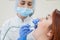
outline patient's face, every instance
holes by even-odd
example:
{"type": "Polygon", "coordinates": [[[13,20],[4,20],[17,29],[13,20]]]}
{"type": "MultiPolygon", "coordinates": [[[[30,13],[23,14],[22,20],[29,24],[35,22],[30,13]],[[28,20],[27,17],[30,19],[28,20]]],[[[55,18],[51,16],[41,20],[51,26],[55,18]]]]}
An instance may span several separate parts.
{"type": "MultiPolygon", "coordinates": [[[[47,36],[49,39],[50,40],[51,40],[53,36],[53,33],[50,25],[48,32],[47,31],[47,36]]],[[[47,18],[49,18],[46,20],[50,20],[52,23],[52,14],[50,16],[49,14],[47,18]]]]}

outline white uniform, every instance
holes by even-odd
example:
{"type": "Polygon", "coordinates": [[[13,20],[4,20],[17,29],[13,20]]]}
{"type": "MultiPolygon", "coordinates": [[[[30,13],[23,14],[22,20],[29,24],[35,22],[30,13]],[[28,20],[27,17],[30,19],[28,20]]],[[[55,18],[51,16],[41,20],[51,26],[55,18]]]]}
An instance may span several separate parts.
{"type": "MultiPolygon", "coordinates": [[[[26,23],[31,23],[31,22],[33,19],[31,17],[28,17],[25,19],[24,22],[17,16],[7,20],[3,25],[1,29],[1,40],[17,40],[17,38],[19,38],[19,30],[20,30],[21,25],[26,24],[26,23]]],[[[29,39],[29,37],[28,38],[29,40],[31,40],[31,38],[29,39]]],[[[30,37],[31,37],[31,36],[30,37]]]]}

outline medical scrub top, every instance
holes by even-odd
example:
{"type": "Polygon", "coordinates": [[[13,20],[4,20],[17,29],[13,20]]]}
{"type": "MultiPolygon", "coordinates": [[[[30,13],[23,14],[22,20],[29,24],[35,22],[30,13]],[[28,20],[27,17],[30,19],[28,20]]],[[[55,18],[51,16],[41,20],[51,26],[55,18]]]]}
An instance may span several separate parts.
{"type": "MultiPolygon", "coordinates": [[[[20,28],[23,24],[27,24],[28,22],[30,25],[33,19],[32,17],[27,17],[23,22],[18,16],[14,16],[16,17],[11,18],[4,22],[3,26],[2,24],[1,33],[1,40],[17,40],[20,36],[19,32],[20,28]]],[[[33,36],[31,36],[26,39],[28,40],[33,40],[34,39],[33,36]]],[[[31,35],[32,35],[32,34],[31,33],[31,35]]]]}

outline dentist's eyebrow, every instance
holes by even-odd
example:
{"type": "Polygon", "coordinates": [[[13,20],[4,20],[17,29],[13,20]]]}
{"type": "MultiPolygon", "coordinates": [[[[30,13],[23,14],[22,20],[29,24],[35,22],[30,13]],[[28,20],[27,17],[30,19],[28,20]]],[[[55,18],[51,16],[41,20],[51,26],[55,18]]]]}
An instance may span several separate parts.
{"type": "Polygon", "coordinates": [[[25,1],[21,1],[20,3],[21,5],[25,5],[25,1]]]}
{"type": "Polygon", "coordinates": [[[22,1],[20,2],[24,2],[26,1],[22,1]]]}

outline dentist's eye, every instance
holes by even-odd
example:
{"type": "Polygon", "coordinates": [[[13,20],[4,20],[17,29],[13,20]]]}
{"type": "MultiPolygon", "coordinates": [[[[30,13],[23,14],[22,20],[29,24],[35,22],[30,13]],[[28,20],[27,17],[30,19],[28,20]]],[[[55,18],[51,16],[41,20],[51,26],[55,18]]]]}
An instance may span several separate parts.
{"type": "Polygon", "coordinates": [[[25,1],[23,1],[19,4],[24,5],[25,5],[25,1]]]}
{"type": "Polygon", "coordinates": [[[32,6],[32,2],[28,2],[28,6],[32,6]]]}

